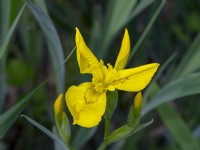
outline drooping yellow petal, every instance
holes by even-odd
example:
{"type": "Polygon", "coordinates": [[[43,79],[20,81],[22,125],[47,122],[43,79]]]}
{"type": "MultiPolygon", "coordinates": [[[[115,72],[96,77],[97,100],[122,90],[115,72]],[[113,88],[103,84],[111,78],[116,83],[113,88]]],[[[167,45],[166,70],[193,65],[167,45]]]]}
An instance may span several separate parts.
{"type": "Polygon", "coordinates": [[[87,46],[85,43],[83,38],[78,28],[76,28],[76,34],[75,39],[76,43],[77,51],[76,50],[78,64],[80,69],[80,73],[91,73],[91,67],[95,64],[99,63],[97,59],[87,46]]]}
{"type": "Polygon", "coordinates": [[[98,125],[101,120],[101,118],[105,111],[106,105],[106,93],[104,92],[100,93],[95,91],[93,84],[90,82],[87,82],[83,83],[78,86],[71,86],[66,93],[66,102],[70,112],[71,112],[72,115],[74,120],[74,124],[77,124],[83,127],[85,127],[89,128],[98,125]]]}
{"type": "Polygon", "coordinates": [[[156,72],[159,65],[160,64],[154,63],[146,65],[144,65],[139,67],[128,69],[118,71],[119,75],[119,78],[111,84],[117,89],[127,91],[135,92],[140,91],[146,87],[148,85],[152,78],[155,73],[156,72]]]}
{"type": "Polygon", "coordinates": [[[129,30],[125,29],[124,37],[123,38],[120,51],[117,58],[114,68],[117,70],[120,70],[124,68],[128,59],[130,52],[130,40],[129,36],[128,31],[129,30]]]}

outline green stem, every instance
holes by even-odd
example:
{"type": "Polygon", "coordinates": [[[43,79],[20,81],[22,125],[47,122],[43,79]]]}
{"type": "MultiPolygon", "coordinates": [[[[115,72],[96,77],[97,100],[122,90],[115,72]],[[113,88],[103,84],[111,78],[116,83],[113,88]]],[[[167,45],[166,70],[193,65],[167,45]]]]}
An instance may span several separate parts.
{"type": "Polygon", "coordinates": [[[105,119],[105,128],[104,135],[104,139],[107,138],[107,137],[110,133],[110,119],[105,119]]]}
{"type": "Polygon", "coordinates": [[[104,139],[100,146],[99,146],[97,150],[105,150],[105,149],[107,146],[107,140],[106,140],[110,133],[110,119],[106,119],[105,117],[105,124],[104,135],[104,139]]]}

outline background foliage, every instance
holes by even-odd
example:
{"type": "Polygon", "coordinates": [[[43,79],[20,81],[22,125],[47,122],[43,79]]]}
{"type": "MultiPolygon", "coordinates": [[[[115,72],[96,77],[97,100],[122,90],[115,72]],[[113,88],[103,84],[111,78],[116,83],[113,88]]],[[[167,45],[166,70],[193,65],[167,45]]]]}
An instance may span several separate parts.
{"type": "MultiPolygon", "coordinates": [[[[59,149],[50,138],[35,128],[24,119],[19,117],[22,112],[37,121],[50,130],[55,131],[52,127],[55,124],[53,112],[53,104],[58,93],[65,92],[67,88],[73,84],[78,84],[85,80],[89,80],[89,76],[80,75],[75,54],[69,55],[71,56],[64,65],[62,65],[69,54],[75,45],[74,39],[75,31],[75,26],[79,28],[85,38],[86,42],[98,58],[103,58],[108,62],[114,63],[120,46],[124,28],[127,27],[130,33],[132,48],[131,57],[127,66],[136,66],[154,62],[159,62],[161,66],[156,76],[150,85],[143,91],[144,97],[141,123],[149,122],[153,117],[154,121],[149,127],[126,139],[111,145],[108,149],[112,149],[116,150],[121,149],[134,150],[162,149],[171,150],[182,149],[187,150],[189,149],[196,150],[200,149],[200,111],[199,107],[200,79],[200,25],[200,1],[196,0],[178,0],[174,1],[170,0],[108,0],[110,1],[102,0],[51,0],[47,1],[41,0],[23,1],[25,0],[0,0],[0,110],[1,114],[0,119],[0,149],[5,150],[13,150],[28,149],[33,150],[54,149],[59,149]],[[54,78],[47,78],[59,68],[54,78]]],[[[90,130],[72,126],[72,131],[71,144],[74,149],[96,149],[103,139],[103,121],[99,126],[90,130]]],[[[133,102],[134,93],[119,92],[119,96],[118,105],[111,122],[112,130],[122,125],[126,120],[128,112],[133,102]]],[[[72,118],[66,109],[70,122],[72,118]]]]}

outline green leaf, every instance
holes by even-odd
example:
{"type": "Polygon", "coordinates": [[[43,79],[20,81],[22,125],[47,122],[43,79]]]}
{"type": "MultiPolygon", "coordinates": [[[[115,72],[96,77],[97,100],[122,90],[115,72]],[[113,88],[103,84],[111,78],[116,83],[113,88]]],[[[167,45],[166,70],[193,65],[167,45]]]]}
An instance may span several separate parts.
{"type": "Polygon", "coordinates": [[[199,144],[196,139],[194,139],[191,132],[182,119],[175,110],[170,104],[164,104],[166,105],[162,105],[157,108],[158,111],[160,116],[162,119],[165,125],[177,142],[181,148],[183,150],[199,150],[200,148],[199,144]]]}
{"type": "Polygon", "coordinates": [[[131,17],[129,18],[134,18],[136,16],[146,8],[154,2],[156,1],[154,0],[141,0],[137,5],[133,12],[131,13],[131,17]]]}
{"type": "Polygon", "coordinates": [[[156,74],[153,78],[150,83],[146,89],[144,94],[143,95],[143,104],[145,104],[147,100],[147,99],[151,92],[153,88],[153,87],[158,79],[166,69],[169,65],[176,57],[177,53],[174,53],[174,54],[170,56],[164,64],[161,64],[156,74]]]}
{"type": "Polygon", "coordinates": [[[74,52],[76,47],[73,48],[73,49],[63,63],[63,64],[58,67],[57,70],[53,73],[45,80],[40,84],[26,96],[17,103],[10,108],[4,114],[0,116],[0,139],[2,139],[5,134],[21,113],[24,109],[31,99],[41,87],[43,87],[55,74],[66,62],[71,56],[73,52],[74,52]]]}
{"type": "Polygon", "coordinates": [[[122,0],[124,1],[118,0],[110,0],[108,6],[108,8],[104,24],[104,29],[101,35],[101,40],[100,47],[96,47],[102,50],[97,51],[99,57],[105,57],[108,51],[107,50],[111,42],[114,38],[114,37],[126,24],[127,22],[131,20],[130,16],[135,7],[137,0],[122,0]]]}
{"type": "Polygon", "coordinates": [[[155,21],[160,13],[160,12],[162,9],[166,1],[167,0],[161,0],[160,5],[158,5],[158,6],[150,20],[146,27],[144,31],[133,48],[132,49],[130,54],[129,59],[127,64],[129,64],[129,63],[133,57],[135,53],[139,48],[142,43],[147,36],[155,21]]]}
{"type": "Polygon", "coordinates": [[[97,129],[97,127],[93,127],[95,128],[86,129],[88,128],[79,128],[78,132],[72,142],[72,146],[74,150],[78,150],[82,148],[84,144],[86,144],[91,138],[95,133],[97,129]]]}
{"type": "Polygon", "coordinates": [[[56,135],[40,124],[34,120],[29,117],[25,115],[21,115],[21,117],[23,117],[33,125],[36,127],[48,136],[53,140],[59,143],[60,147],[61,145],[64,150],[69,150],[69,148],[56,136],[58,135],[56,135]]]}
{"type": "MultiPolygon", "coordinates": [[[[50,54],[54,69],[55,70],[63,63],[64,59],[63,49],[57,32],[50,18],[41,8],[34,4],[30,2],[27,2],[27,5],[31,11],[38,22],[42,30],[45,35],[49,52],[50,54]]],[[[56,77],[57,89],[58,93],[62,93],[64,92],[65,74],[65,70],[64,65],[58,73],[57,71],[56,77]]]]}
{"type": "Polygon", "coordinates": [[[10,0],[6,0],[5,2],[5,0],[1,0],[0,5],[0,36],[1,34],[0,39],[0,45],[2,45],[2,40],[3,42],[4,38],[6,35],[9,29],[10,19],[10,14],[11,4],[10,0]]]}
{"type": "Polygon", "coordinates": [[[200,54],[200,31],[192,43],[184,57],[182,59],[181,63],[180,63],[172,77],[172,79],[175,79],[179,77],[184,77],[200,68],[200,60],[199,62],[200,54]]]}
{"type": "Polygon", "coordinates": [[[138,132],[149,126],[149,125],[153,123],[153,120],[150,121],[144,124],[140,125],[137,127],[136,128],[130,127],[127,125],[125,125],[119,128],[114,131],[108,136],[106,140],[106,144],[110,144],[117,141],[121,140],[130,136],[133,134],[138,132]]]}
{"type": "Polygon", "coordinates": [[[48,80],[46,80],[43,82],[31,92],[19,102],[7,110],[4,114],[0,116],[0,139],[2,139],[5,134],[8,130],[18,117],[21,113],[25,107],[29,102],[34,94],[45,84],[46,84],[48,80]]]}
{"type": "Polygon", "coordinates": [[[9,42],[11,38],[18,23],[23,11],[24,11],[24,9],[26,5],[27,4],[24,4],[18,14],[13,23],[11,27],[6,35],[6,36],[0,48],[0,58],[1,60],[3,56],[7,49],[8,45],[9,42]]]}
{"type": "Polygon", "coordinates": [[[44,0],[33,0],[35,4],[41,8],[47,15],[48,13],[47,7],[44,0]]]}
{"type": "Polygon", "coordinates": [[[153,109],[162,104],[173,100],[179,98],[186,96],[187,96],[200,93],[200,73],[195,73],[193,74],[188,76],[184,78],[178,79],[172,82],[171,82],[165,86],[160,90],[158,92],[150,101],[150,102],[145,105],[142,111],[142,115],[144,115],[146,114],[153,109]]]}

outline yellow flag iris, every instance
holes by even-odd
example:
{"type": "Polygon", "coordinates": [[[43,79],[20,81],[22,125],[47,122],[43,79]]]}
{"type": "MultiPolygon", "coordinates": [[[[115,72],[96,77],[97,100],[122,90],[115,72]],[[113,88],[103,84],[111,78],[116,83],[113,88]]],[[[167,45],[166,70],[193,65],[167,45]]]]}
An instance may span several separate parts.
{"type": "Polygon", "coordinates": [[[125,31],[121,46],[121,48],[116,61],[114,67],[110,64],[104,65],[103,60],[98,60],[90,50],[85,43],[83,38],[78,28],[76,28],[76,35],[75,39],[77,48],[76,52],[78,64],[80,69],[81,74],[87,73],[92,74],[92,82],[86,82],[81,84],[77,86],[71,86],[66,93],[66,102],[69,109],[72,115],[74,120],[74,124],[77,124],[83,127],[89,128],[98,125],[101,120],[101,118],[105,112],[106,104],[106,94],[107,90],[114,91],[115,89],[127,91],[134,92],[140,91],[146,87],[152,78],[157,69],[159,64],[155,63],[149,64],[142,66],[134,68],[128,69],[124,69],[130,53],[130,41],[128,31],[126,28],[125,31]]]}

